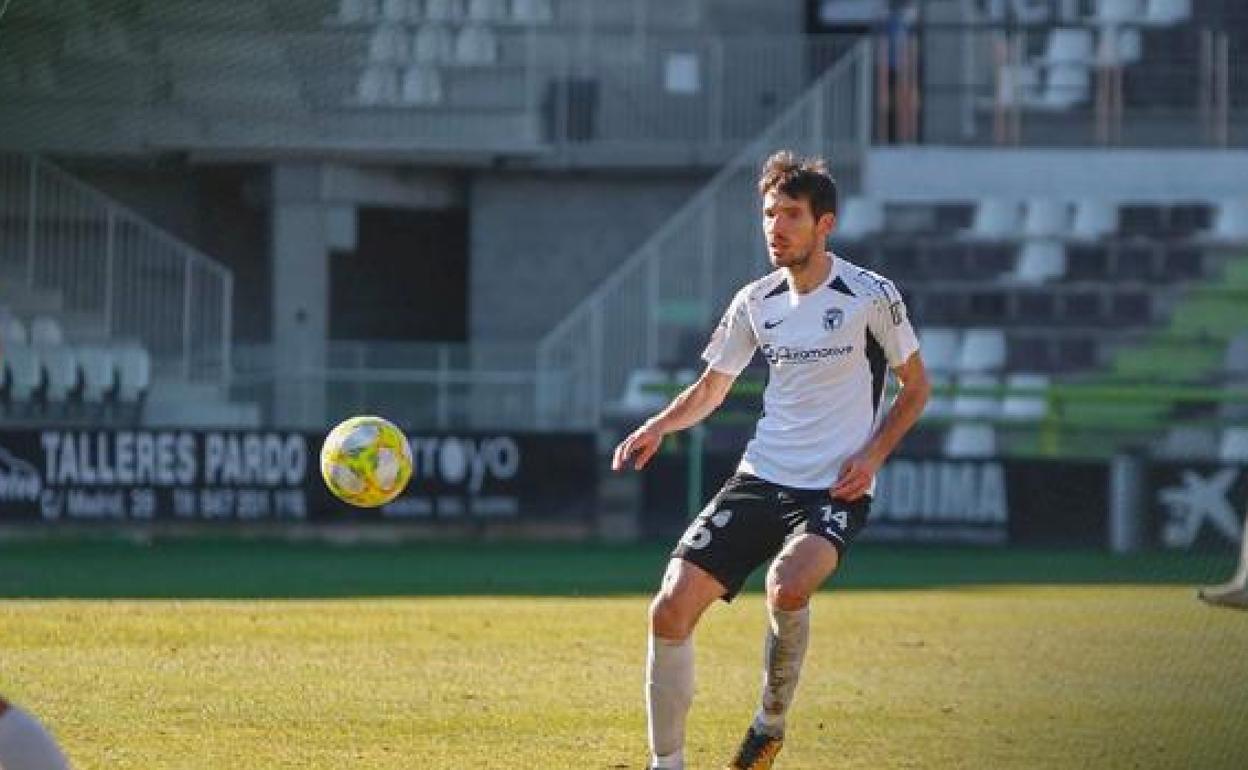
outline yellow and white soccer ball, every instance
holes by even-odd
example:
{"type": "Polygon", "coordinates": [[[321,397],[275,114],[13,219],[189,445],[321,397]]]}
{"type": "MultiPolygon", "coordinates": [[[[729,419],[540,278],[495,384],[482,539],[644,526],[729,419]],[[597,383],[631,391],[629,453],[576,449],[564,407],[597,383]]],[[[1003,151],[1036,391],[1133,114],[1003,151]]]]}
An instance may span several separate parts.
{"type": "Polygon", "coordinates": [[[413,460],[409,444],[403,432],[387,420],[376,416],[356,416],[341,422],[328,434],[322,447],[320,460],[322,476],[331,492],[342,501],[358,507],[378,507],[391,501],[403,491],[412,474],[413,460]]]}

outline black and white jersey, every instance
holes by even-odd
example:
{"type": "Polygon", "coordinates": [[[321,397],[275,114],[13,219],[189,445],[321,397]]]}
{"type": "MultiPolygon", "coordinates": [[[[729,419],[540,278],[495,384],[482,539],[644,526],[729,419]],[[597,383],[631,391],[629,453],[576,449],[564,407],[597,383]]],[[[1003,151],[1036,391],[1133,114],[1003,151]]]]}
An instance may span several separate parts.
{"type": "Polygon", "coordinates": [[[739,464],[739,470],[785,486],[814,489],[833,486],[843,462],[867,443],[883,410],[883,392],[888,370],[904,363],[920,347],[896,286],[881,276],[834,256],[830,276],[821,287],[802,295],[791,288],[785,270],[777,270],[738,291],[702,355],[705,361],[717,371],[737,376],[748,364],[757,348],[769,362],[769,377],[764,394],[764,412],[739,464]]]}

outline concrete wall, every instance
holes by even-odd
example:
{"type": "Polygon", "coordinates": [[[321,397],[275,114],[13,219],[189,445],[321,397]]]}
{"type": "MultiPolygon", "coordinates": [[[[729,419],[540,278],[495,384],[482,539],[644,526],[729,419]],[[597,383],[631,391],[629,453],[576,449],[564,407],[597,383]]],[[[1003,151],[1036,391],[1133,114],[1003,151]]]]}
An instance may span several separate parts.
{"type": "Polygon", "coordinates": [[[554,176],[528,173],[480,173],[473,178],[470,191],[470,338],[475,342],[534,342],[550,329],[696,192],[707,181],[703,175],[627,175],[583,174],[554,176]]]}

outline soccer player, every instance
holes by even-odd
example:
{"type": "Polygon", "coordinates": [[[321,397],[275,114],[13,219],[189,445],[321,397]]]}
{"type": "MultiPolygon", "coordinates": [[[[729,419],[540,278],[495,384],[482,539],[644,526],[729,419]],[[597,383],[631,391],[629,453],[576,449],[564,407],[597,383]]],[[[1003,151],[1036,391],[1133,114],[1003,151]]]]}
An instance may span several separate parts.
{"type": "Polygon", "coordinates": [[[684,726],[694,693],[693,631],[702,613],[718,598],[730,602],[753,570],[772,558],[766,579],[768,621],[764,652],[764,677],[760,705],[730,768],[770,768],[779,749],[808,643],[811,595],[836,569],[853,539],[866,523],[877,470],[922,412],[930,390],[915,334],[894,284],[824,249],[836,221],[836,184],[821,160],[800,160],[789,152],[777,152],[766,161],[759,182],[765,238],[773,272],[737,291],[702,355],[708,365],[700,378],[624,439],[614,451],[613,469],[642,468],[654,456],[666,434],[693,426],[714,412],[758,348],[770,364],[763,411],[736,471],[691,524],[674,549],[651,608],[646,691],[651,768],[683,768],[684,726]],[[888,414],[882,418],[882,398],[888,367],[903,385],[888,414]]]}
{"type": "Polygon", "coordinates": [[[1237,570],[1229,581],[1220,585],[1200,588],[1197,593],[1200,599],[1212,605],[1243,609],[1248,609],[1248,510],[1246,510],[1244,526],[1241,537],[1241,551],[1237,570]]]}
{"type": "Polygon", "coordinates": [[[0,698],[0,770],[68,770],[69,764],[51,736],[31,715],[0,698]]]}

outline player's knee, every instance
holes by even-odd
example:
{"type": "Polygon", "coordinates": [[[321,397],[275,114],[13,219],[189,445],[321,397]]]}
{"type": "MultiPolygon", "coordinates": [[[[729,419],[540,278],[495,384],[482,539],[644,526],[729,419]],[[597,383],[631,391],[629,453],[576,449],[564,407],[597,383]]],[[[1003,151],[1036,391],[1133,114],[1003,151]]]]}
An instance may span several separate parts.
{"type": "Polygon", "coordinates": [[[650,606],[650,626],[653,634],[663,639],[678,641],[685,639],[692,633],[690,614],[681,605],[677,598],[669,593],[661,592],[655,597],[650,606]]]}
{"type": "Polygon", "coordinates": [[[811,593],[809,589],[798,583],[781,579],[770,581],[767,588],[768,601],[771,606],[784,611],[793,611],[802,609],[808,604],[811,593]]]}

